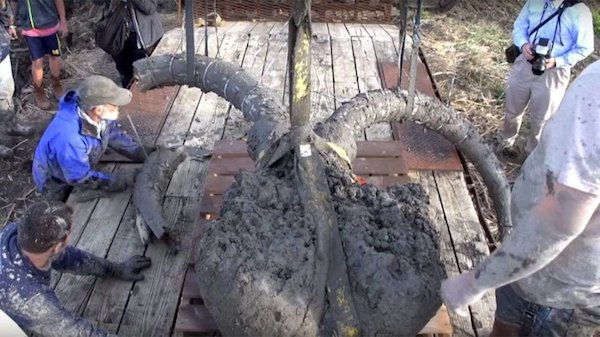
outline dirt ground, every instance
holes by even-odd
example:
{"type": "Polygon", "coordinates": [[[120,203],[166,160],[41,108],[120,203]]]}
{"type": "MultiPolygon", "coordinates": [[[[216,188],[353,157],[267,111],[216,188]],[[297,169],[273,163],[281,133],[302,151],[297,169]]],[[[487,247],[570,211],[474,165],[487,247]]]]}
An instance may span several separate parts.
{"type": "MultiPolygon", "coordinates": [[[[504,93],[504,83],[510,67],[504,60],[503,51],[509,44],[511,27],[523,1],[495,0],[474,1],[462,1],[449,13],[435,15],[425,12],[423,23],[423,49],[443,100],[447,102],[470,119],[489,142],[493,145],[503,115],[504,93]]],[[[118,76],[111,58],[95,47],[90,22],[99,19],[99,10],[87,2],[68,12],[70,28],[73,35],[71,44],[64,43],[63,54],[63,76],[66,89],[75,85],[77,80],[90,74],[102,74],[116,80],[118,76]]],[[[10,220],[20,216],[28,205],[40,198],[34,188],[31,176],[31,159],[40,134],[30,138],[8,137],[0,131],[0,142],[14,148],[15,156],[9,159],[0,159],[0,228],[10,220]]],[[[35,107],[32,100],[28,53],[22,39],[13,46],[12,63],[17,85],[17,105],[20,118],[35,125],[41,132],[52,118],[54,111],[42,111],[35,107]]],[[[488,199],[477,175],[472,174],[473,186],[477,192],[477,201],[481,204],[485,220],[492,226],[495,219],[488,199]]],[[[164,1],[167,5],[162,8],[163,23],[167,29],[177,26],[177,15],[173,3],[164,1]]],[[[588,64],[600,58],[600,39],[596,38],[596,52],[577,68],[576,73],[588,64]]],[[[600,23],[600,0],[588,0],[587,4],[597,16],[600,23]]],[[[510,165],[505,168],[511,180],[518,174],[518,166],[510,165]]]]}

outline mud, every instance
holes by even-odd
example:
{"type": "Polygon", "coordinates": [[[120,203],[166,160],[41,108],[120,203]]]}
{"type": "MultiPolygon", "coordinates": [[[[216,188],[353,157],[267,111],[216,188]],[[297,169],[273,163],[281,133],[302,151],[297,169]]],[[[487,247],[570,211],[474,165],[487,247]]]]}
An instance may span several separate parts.
{"type": "MultiPolygon", "coordinates": [[[[316,225],[311,214],[303,213],[292,158],[284,157],[279,166],[255,173],[243,172],[236,176],[236,181],[225,195],[219,221],[211,222],[200,240],[195,258],[197,276],[200,282],[203,297],[224,336],[332,336],[334,332],[322,330],[333,325],[325,324],[312,312],[306,309],[311,305],[315,275],[316,225]]],[[[410,184],[381,190],[371,185],[357,186],[347,172],[332,164],[327,168],[328,182],[342,240],[350,285],[351,298],[337,299],[355,306],[362,336],[415,336],[442,305],[438,290],[445,273],[439,258],[438,236],[427,215],[427,197],[420,185],[410,184]]],[[[330,317],[330,306],[326,302],[324,317],[330,317]]]]}
{"type": "Polygon", "coordinates": [[[183,148],[173,150],[166,148],[162,148],[151,153],[146,160],[142,168],[136,177],[133,192],[133,201],[140,219],[137,224],[141,239],[143,243],[147,243],[148,236],[143,227],[144,225],[149,227],[157,238],[161,238],[165,233],[168,223],[162,213],[162,207],[164,196],[171,178],[178,166],[186,157],[186,155],[183,148]]]}

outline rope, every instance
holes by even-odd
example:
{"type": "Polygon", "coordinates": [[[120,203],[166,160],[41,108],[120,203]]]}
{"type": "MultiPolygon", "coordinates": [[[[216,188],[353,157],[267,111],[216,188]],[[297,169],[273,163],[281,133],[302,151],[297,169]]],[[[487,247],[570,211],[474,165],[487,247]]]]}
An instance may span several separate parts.
{"type": "Polygon", "coordinates": [[[194,35],[194,30],[193,1],[185,1],[185,15],[186,45],[186,63],[187,79],[188,85],[192,86],[195,80],[195,58],[194,35]]]}
{"type": "Polygon", "coordinates": [[[413,30],[413,36],[411,57],[410,62],[410,76],[409,81],[408,96],[407,107],[412,113],[414,106],[415,92],[417,72],[417,63],[419,56],[420,34],[421,21],[422,7],[422,0],[418,0],[418,5],[417,12],[415,16],[413,30]]]}
{"type": "Polygon", "coordinates": [[[208,52],[208,0],[204,0],[205,7],[204,20],[205,20],[204,25],[204,32],[205,38],[204,36],[205,44],[205,56],[209,57],[208,52]]]}
{"type": "Polygon", "coordinates": [[[406,38],[406,33],[408,17],[408,1],[399,1],[398,8],[401,14],[400,21],[398,22],[399,26],[399,45],[398,62],[399,74],[397,90],[399,94],[401,90],[402,77],[404,58],[404,54],[406,38]]]}

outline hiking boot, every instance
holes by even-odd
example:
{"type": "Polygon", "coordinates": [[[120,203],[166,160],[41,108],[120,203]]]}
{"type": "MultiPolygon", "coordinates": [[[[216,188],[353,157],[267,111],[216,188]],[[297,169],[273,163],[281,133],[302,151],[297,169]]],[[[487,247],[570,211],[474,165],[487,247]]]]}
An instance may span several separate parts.
{"type": "Polygon", "coordinates": [[[22,123],[16,122],[6,130],[7,134],[14,136],[16,136],[27,137],[32,135],[34,131],[34,128],[30,125],[24,124],[22,123]]]}
{"type": "Polygon", "coordinates": [[[36,103],[36,104],[40,109],[44,110],[48,110],[52,107],[47,97],[43,86],[39,87],[34,84],[34,96],[36,103]]]}
{"type": "Polygon", "coordinates": [[[12,149],[1,144],[0,145],[0,158],[7,158],[13,155],[13,153],[12,149]]]}
{"type": "Polygon", "coordinates": [[[60,101],[64,93],[64,91],[61,82],[60,77],[55,77],[53,76],[51,77],[53,94],[57,101],[60,101]]]}

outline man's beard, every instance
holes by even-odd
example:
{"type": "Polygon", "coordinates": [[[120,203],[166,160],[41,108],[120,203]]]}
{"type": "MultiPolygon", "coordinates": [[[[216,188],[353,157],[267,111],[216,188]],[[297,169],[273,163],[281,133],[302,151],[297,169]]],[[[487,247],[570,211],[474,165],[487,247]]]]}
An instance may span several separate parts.
{"type": "Polygon", "coordinates": [[[43,271],[49,271],[52,267],[53,262],[62,254],[60,252],[59,254],[55,254],[51,256],[48,260],[46,265],[43,266],[38,268],[39,269],[43,271]]]}

